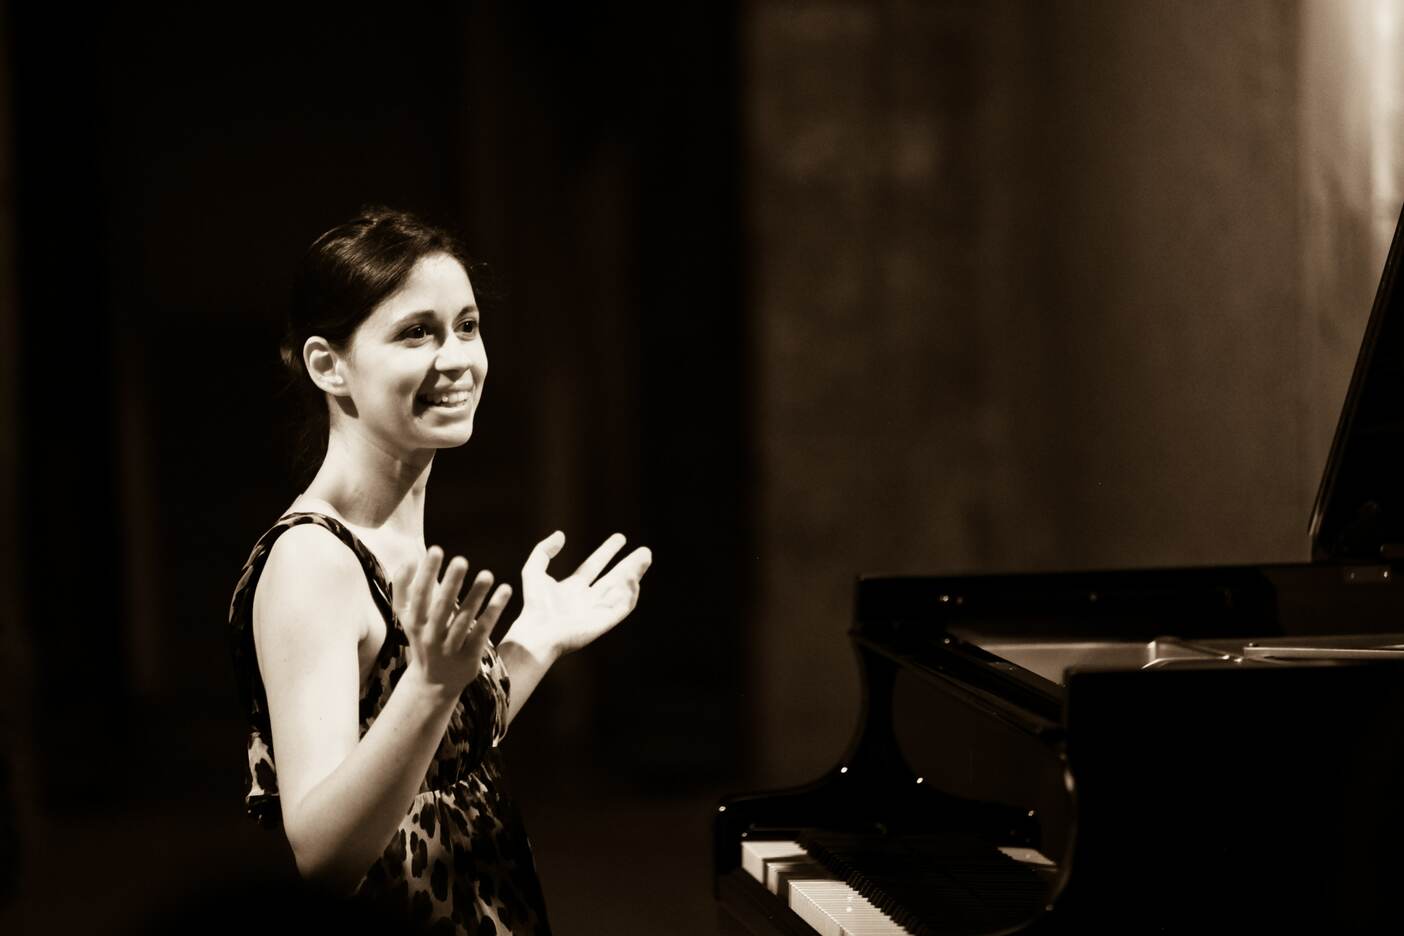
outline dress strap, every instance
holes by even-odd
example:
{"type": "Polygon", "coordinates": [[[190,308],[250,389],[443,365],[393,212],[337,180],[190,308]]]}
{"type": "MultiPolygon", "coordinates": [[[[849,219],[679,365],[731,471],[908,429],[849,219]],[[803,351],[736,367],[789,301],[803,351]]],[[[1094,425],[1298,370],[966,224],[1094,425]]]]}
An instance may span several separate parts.
{"type": "MultiPolygon", "coordinates": [[[[259,538],[244,565],[232,597],[228,616],[230,647],[245,708],[258,721],[265,717],[266,704],[255,658],[252,630],[252,602],[257,583],[272,547],[282,533],[294,526],[313,523],[336,535],[358,558],[366,575],[372,598],[391,632],[398,627],[393,608],[393,585],[377,558],[355,534],[337,519],[326,514],[308,511],[285,514],[259,538]]],[[[382,648],[382,654],[393,650],[393,642],[388,638],[382,648]]]]}
{"type": "Polygon", "coordinates": [[[307,511],[285,514],[259,538],[245,563],[231,603],[231,624],[234,617],[234,607],[239,603],[242,593],[249,590],[255,585],[266,559],[278,537],[290,527],[312,522],[333,533],[349,548],[361,563],[377,605],[389,622],[393,614],[393,587],[390,579],[380,562],[364,543],[340,521],[327,514],[307,511]]]}

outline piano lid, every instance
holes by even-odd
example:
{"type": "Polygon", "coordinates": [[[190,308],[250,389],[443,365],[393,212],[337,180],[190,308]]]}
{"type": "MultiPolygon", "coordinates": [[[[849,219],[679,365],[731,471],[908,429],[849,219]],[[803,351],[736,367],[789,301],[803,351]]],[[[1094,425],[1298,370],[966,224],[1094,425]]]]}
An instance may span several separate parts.
{"type": "Polygon", "coordinates": [[[1404,251],[1404,217],[1402,213],[1389,250],[1313,510],[1311,522],[1312,559],[1404,559],[1404,286],[1398,282],[1404,251]]]}

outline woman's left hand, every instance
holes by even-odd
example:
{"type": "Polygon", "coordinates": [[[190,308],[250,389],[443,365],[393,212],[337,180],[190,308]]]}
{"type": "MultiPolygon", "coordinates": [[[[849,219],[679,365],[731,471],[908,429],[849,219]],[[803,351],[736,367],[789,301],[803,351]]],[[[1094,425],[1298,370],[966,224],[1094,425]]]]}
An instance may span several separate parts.
{"type": "Polygon", "coordinates": [[[632,611],[638,600],[641,578],[651,563],[651,551],[645,547],[636,548],[605,574],[601,573],[626,542],[625,537],[618,533],[611,535],[568,577],[556,580],[547,571],[548,562],[559,553],[565,542],[565,534],[558,531],[536,545],[522,569],[523,612],[511,631],[516,640],[526,639],[541,652],[556,656],[581,648],[611,629],[632,611]]]}

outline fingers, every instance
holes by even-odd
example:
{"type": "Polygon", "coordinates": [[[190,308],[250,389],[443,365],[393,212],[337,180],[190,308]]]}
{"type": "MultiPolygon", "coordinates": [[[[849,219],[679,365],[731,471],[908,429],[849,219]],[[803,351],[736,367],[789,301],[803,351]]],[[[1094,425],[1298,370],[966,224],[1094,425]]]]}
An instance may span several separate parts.
{"type": "Polygon", "coordinates": [[[557,530],[534,547],[522,569],[523,576],[539,574],[544,574],[550,559],[555,557],[563,547],[565,540],[565,534],[557,530]]]}
{"type": "Polygon", "coordinates": [[[475,659],[481,656],[501,614],[511,598],[512,590],[509,585],[503,584],[497,588],[475,619],[462,610],[454,623],[453,639],[458,642],[452,645],[457,650],[475,659]]]}
{"type": "Polygon", "coordinates": [[[439,547],[435,546],[429,548],[420,562],[407,592],[405,620],[412,626],[418,626],[425,609],[429,607],[434,587],[437,582],[439,570],[443,554],[439,547]]]}
{"type": "Polygon", "coordinates": [[[644,547],[638,547],[622,559],[606,574],[595,583],[595,587],[601,589],[600,594],[608,593],[611,588],[619,586],[636,586],[652,563],[651,549],[644,547]]]}
{"type": "Polygon", "coordinates": [[[463,599],[462,612],[468,613],[469,619],[477,616],[477,610],[483,606],[483,598],[487,598],[487,592],[493,585],[493,575],[484,568],[473,581],[473,587],[468,589],[468,598],[463,599]]]}
{"type": "MultiPolygon", "coordinates": [[[[479,610],[493,583],[493,574],[487,570],[482,570],[477,574],[469,591],[463,600],[459,608],[459,612],[454,621],[454,627],[459,627],[461,622],[471,625],[472,621],[479,616],[479,610]]],[[[461,635],[457,635],[457,639],[461,640],[461,635]]]]}
{"type": "Polygon", "coordinates": [[[411,560],[401,565],[392,573],[390,579],[392,602],[395,613],[402,619],[406,618],[409,604],[410,591],[419,563],[411,560]]]}
{"type": "Polygon", "coordinates": [[[391,573],[391,583],[397,598],[405,599],[408,595],[408,591],[418,569],[419,563],[409,559],[391,573]]]}
{"type": "Polygon", "coordinates": [[[426,639],[439,640],[448,633],[450,623],[449,619],[454,612],[462,585],[468,569],[468,561],[460,556],[455,556],[449,563],[443,574],[442,579],[434,590],[424,622],[426,639]]]}
{"type": "Polygon", "coordinates": [[[577,569],[573,576],[582,578],[588,584],[594,581],[623,546],[627,540],[622,533],[614,533],[603,542],[577,569]]]}
{"type": "Polygon", "coordinates": [[[487,605],[478,616],[478,623],[488,634],[494,629],[501,614],[512,596],[511,585],[503,584],[493,594],[487,605]]]}

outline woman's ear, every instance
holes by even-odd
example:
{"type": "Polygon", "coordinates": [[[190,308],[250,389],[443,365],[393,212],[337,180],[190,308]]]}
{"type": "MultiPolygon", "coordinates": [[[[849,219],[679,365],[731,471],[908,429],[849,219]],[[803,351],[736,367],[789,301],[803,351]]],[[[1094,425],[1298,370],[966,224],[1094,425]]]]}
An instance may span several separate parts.
{"type": "Polygon", "coordinates": [[[303,347],[303,358],[307,372],[316,386],[325,392],[337,396],[348,396],[349,391],[342,373],[342,362],[340,354],[334,350],[326,340],[318,336],[309,337],[303,347]]]}

